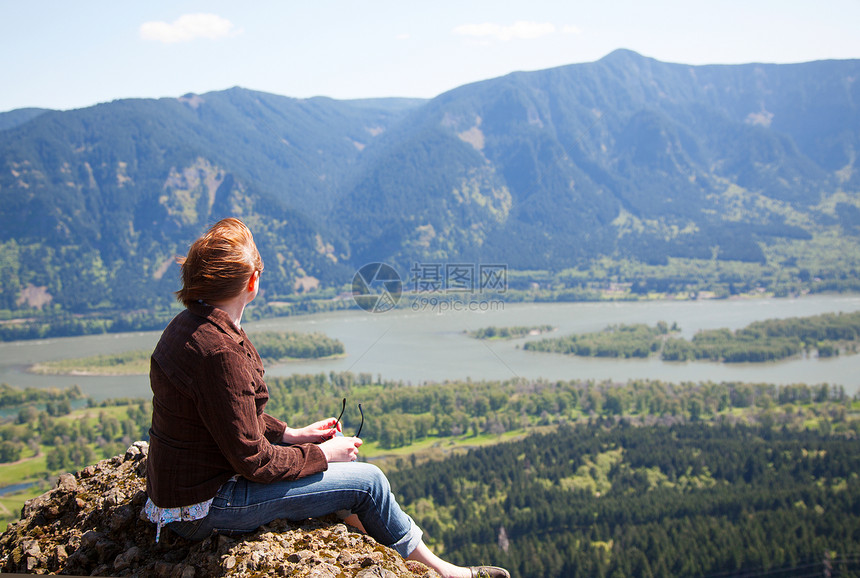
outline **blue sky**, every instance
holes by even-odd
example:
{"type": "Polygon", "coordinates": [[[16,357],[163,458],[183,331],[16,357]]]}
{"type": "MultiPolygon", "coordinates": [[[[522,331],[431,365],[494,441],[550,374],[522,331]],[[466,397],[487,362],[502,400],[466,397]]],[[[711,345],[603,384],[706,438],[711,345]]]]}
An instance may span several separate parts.
{"type": "Polygon", "coordinates": [[[114,0],[0,0],[0,67],[3,77],[0,112],[31,106],[61,109],[79,108],[120,98],[176,97],[189,92],[201,93],[237,86],[299,98],[321,95],[340,99],[397,96],[431,98],[457,86],[522,70],[535,70],[597,60],[619,47],[664,61],[694,64],[766,62],[787,63],[826,59],[860,58],[860,0],[781,0],[650,0],[586,0],[438,0],[422,2],[407,0],[262,0],[244,3],[215,0],[192,0],[125,2],[114,0]]]}

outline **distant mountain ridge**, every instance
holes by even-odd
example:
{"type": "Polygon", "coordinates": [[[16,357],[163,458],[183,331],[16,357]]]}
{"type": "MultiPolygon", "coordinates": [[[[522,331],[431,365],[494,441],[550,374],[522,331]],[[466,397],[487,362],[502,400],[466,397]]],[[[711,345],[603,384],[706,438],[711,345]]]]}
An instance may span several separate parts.
{"type": "Polygon", "coordinates": [[[48,109],[32,108],[24,108],[2,113],[0,113],[0,131],[23,124],[45,112],[49,111],[48,109]]]}
{"type": "Polygon", "coordinates": [[[321,218],[335,201],[333,192],[349,178],[349,167],[357,163],[362,149],[409,109],[407,100],[340,102],[324,98],[300,100],[233,88],[223,92],[156,100],[124,100],[69,112],[46,112],[0,133],[0,156],[5,167],[0,178],[0,240],[3,253],[2,308],[14,309],[22,290],[29,286],[45,286],[56,302],[69,311],[88,310],[102,303],[136,309],[161,301],[178,287],[176,273],[168,274],[174,255],[183,254],[192,240],[217,218],[238,215],[254,227],[266,260],[268,276],[288,293],[297,279],[310,276],[330,284],[340,277],[339,258],[347,251],[344,239],[321,218]]]}
{"type": "MultiPolygon", "coordinates": [[[[625,253],[657,261],[666,255],[710,257],[711,248],[719,245],[723,257],[757,261],[763,258],[756,244],[762,236],[806,237],[808,232],[784,224],[787,216],[755,207],[763,197],[806,211],[835,190],[858,191],[855,153],[860,143],[857,78],[860,62],[698,67],[662,63],[625,51],[616,51],[599,62],[530,73],[519,73],[459,88],[437,98],[412,115],[415,151],[445,150],[450,174],[473,175],[460,181],[496,192],[506,210],[479,223],[488,233],[469,247],[494,259],[503,258],[521,268],[564,267],[598,254],[625,253]],[[727,228],[723,209],[741,202],[740,213],[727,228]],[[516,236],[524,250],[520,253],[505,240],[516,236]],[[645,254],[654,243],[660,249],[645,254]]],[[[385,236],[364,240],[368,246],[403,246],[424,235],[428,223],[436,230],[447,228],[443,206],[459,203],[447,189],[439,188],[423,221],[410,212],[414,230],[396,216],[386,229],[402,236],[400,243],[385,236]]],[[[401,185],[390,192],[377,180],[380,196],[396,197],[402,205],[404,195],[414,195],[417,206],[425,190],[401,185]]],[[[409,154],[409,148],[400,147],[399,154],[409,154]]],[[[373,252],[365,258],[388,256],[373,252]]]]}
{"type": "Polygon", "coordinates": [[[808,242],[824,234],[855,239],[860,231],[860,87],[860,60],[803,63],[696,66],[664,63],[621,49],[596,62],[510,75],[463,86],[428,101],[393,98],[343,102],[325,98],[300,100],[238,88],[172,99],[119,101],[67,112],[28,109],[0,114],[0,309],[18,309],[25,290],[41,287],[66,311],[88,311],[101,307],[139,308],[162,302],[178,285],[171,259],[215,219],[230,214],[247,219],[256,232],[267,267],[269,297],[285,296],[307,278],[338,287],[348,283],[357,266],[383,260],[407,269],[412,262],[497,262],[515,269],[561,269],[584,265],[603,255],[659,263],[674,257],[764,262],[769,245],[808,242]]]}

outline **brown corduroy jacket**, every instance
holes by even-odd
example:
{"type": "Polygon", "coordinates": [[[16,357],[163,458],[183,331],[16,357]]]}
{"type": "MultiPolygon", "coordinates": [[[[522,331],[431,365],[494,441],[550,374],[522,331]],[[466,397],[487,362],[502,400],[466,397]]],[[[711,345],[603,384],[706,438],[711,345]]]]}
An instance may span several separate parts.
{"type": "Polygon", "coordinates": [[[147,472],[147,494],[158,507],[167,508],[191,505],[213,498],[220,486],[236,474],[253,481],[264,483],[301,478],[326,470],[327,462],[322,450],[314,444],[278,445],[287,424],[263,412],[269,398],[260,356],[242,329],[236,327],[224,311],[202,303],[192,305],[174,318],[165,330],[152,355],[150,377],[154,397],[147,472]]]}

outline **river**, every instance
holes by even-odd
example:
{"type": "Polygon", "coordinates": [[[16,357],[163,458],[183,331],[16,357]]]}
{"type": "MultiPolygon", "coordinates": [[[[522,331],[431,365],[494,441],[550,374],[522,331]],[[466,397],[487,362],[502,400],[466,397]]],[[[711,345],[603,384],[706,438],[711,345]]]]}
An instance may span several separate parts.
{"type": "MultiPolygon", "coordinates": [[[[267,376],[336,371],[364,372],[414,384],[451,379],[507,379],[517,377],[559,379],[629,380],[643,377],[674,382],[699,381],[737,381],[777,383],[842,384],[851,395],[860,390],[860,355],[844,355],[829,359],[801,358],[762,364],[724,364],[709,362],[667,363],[655,358],[631,360],[575,357],[522,350],[522,344],[535,336],[509,341],[480,341],[465,336],[464,331],[490,326],[520,326],[549,324],[558,328],[551,336],[598,331],[611,324],[677,322],[687,339],[700,329],[724,328],[737,329],[757,320],[815,315],[828,312],[850,312],[860,310],[860,295],[818,295],[792,299],[765,298],[730,300],[570,303],[498,303],[488,311],[414,311],[402,307],[388,312],[372,314],[361,311],[346,311],[297,317],[271,319],[243,324],[247,332],[284,330],[307,332],[319,331],[344,342],[347,355],[338,359],[288,363],[267,367],[267,376]]],[[[43,376],[26,372],[33,363],[155,347],[160,332],[138,332],[5,343],[0,343],[0,382],[20,387],[66,387],[76,384],[97,400],[115,397],[150,397],[147,376],[43,376]]]]}

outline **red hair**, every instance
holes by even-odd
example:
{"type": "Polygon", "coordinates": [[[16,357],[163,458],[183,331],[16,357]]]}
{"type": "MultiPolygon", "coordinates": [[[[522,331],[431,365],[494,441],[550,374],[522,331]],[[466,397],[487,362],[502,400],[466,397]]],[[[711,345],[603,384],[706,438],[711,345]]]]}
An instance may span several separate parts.
{"type": "Polygon", "coordinates": [[[181,267],[182,289],[176,292],[177,299],[187,306],[197,301],[216,302],[234,297],[241,294],[254,272],[263,270],[263,262],[255,244],[251,232],[243,222],[235,218],[226,218],[213,225],[206,233],[192,244],[186,257],[177,259],[181,267]]]}

